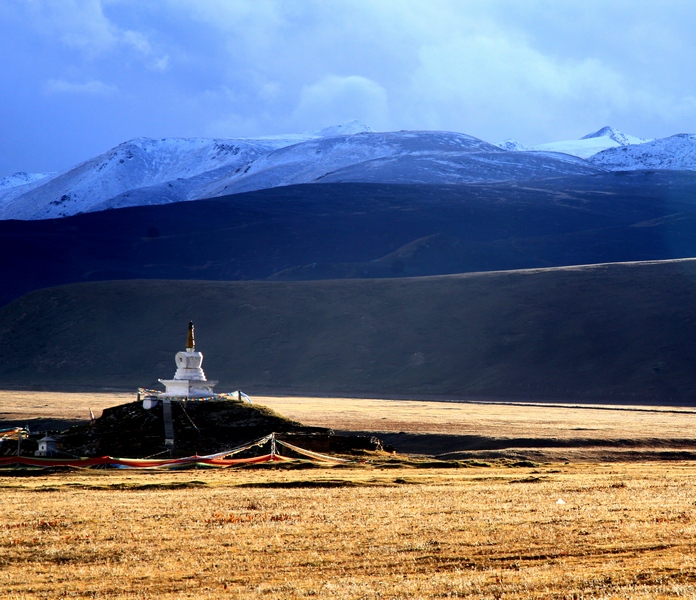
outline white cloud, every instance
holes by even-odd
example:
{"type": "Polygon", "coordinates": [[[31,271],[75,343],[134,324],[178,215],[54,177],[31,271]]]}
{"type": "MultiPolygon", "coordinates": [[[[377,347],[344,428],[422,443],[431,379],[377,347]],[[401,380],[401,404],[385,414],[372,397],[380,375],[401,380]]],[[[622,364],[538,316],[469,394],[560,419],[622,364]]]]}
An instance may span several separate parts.
{"type": "Polygon", "coordinates": [[[132,52],[141,57],[154,58],[155,62],[162,60],[153,46],[147,35],[142,32],[118,26],[104,12],[106,2],[102,0],[32,0],[26,5],[31,15],[33,26],[46,35],[57,39],[68,47],[79,50],[92,59],[108,53],[120,52],[124,50],[132,52]]]}
{"type": "Polygon", "coordinates": [[[50,79],[45,86],[45,90],[49,93],[62,93],[92,95],[110,95],[117,92],[117,88],[97,80],[92,80],[84,82],[70,82],[63,79],[50,79]]]}
{"type": "MultiPolygon", "coordinates": [[[[253,37],[262,32],[270,33],[283,25],[284,21],[283,13],[287,10],[292,12],[297,3],[292,0],[284,0],[280,3],[276,0],[201,0],[194,2],[187,0],[169,0],[168,4],[170,9],[182,12],[199,21],[203,22],[216,29],[227,31],[249,32],[249,36],[253,37]]],[[[302,0],[302,4],[311,4],[311,1],[302,0]]]]}
{"type": "MultiPolygon", "coordinates": [[[[604,9],[602,4],[591,0],[589,14],[573,7],[530,1],[531,16],[520,6],[501,0],[476,1],[442,0],[427,3],[417,0],[334,0],[330,3],[312,0],[203,1],[191,4],[182,0],[169,0],[169,7],[204,25],[214,40],[217,35],[228,61],[220,64],[219,84],[234,88],[238,99],[231,108],[247,122],[256,122],[263,130],[311,129],[357,117],[377,129],[424,128],[455,129],[494,141],[516,135],[531,144],[583,134],[632,111],[655,115],[667,91],[654,90],[621,63],[602,53],[603,46],[625,48],[608,35],[620,20],[621,10],[604,9]],[[575,31],[571,23],[553,21],[575,15],[589,31],[575,31]],[[614,23],[601,22],[602,10],[610,12],[614,23]],[[557,40],[553,31],[563,25],[564,37],[557,40]]],[[[636,29],[624,15],[627,28],[636,29]]],[[[676,98],[664,106],[679,105],[676,98]]],[[[621,27],[615,33],[626,36],[621,27]]]]}
{"type": "Polygon", "coordinates": [[[402,100],[395,109],[397,118],[407,123],[408,127],[452,128],[495,141],[510,135],[509,124],[514,122],[519,132],[553,139],[564,129],[568,129],[588,115],[599,116],[624,109],[629,102],[630,92],[623,77],[599,59],[590,58],[579,60],[548,56],[533,48],[525,38],[505,32],[488,29],[474,35],[453,35],[438,42],[420,46],[418,67],[413,70],[407,89],[398,97],[402,100]]]}
{"type": "Polygon", "coordinates": [[[315,129],[355,119],[361,120],[374,129],[382,129],[388,120],[388,101],[386,91],[377,83],[367,78],[355,75],[345,76],[329,75],[312,84],[304,86],[301,91],[299,101],[291,120],[307,129],[315,129]]]}
{"type": "MultiPolygon", "coordinates": [[[[579,136],[609,124],[636,136],[655,137],[692,131],[696,104],[696,71],[687,68],[696,54],[696,38],[692,31],[696,15],[696,2],[640,0],[584,0],[580,2],[539,0],[156,0],[0,0],[0,51],[11,59],[3,63],[3,82],[17,93],[4,96],[4,112],[19,115],[9,127],[16,140],[41,121],[40,130],[60,137],[57,122],[84,129],[85,139],[123,139],[137,135],[259,135],[311,130],[357,118],[376,129],[450,129],[494,141],[512,137],[528,145],[579,136]],[[91,116],[74,102],[47,104],[44,93],[102,96],[118,93],[122,111],[114,118],[104,118],[115,107],[106,102],[89,102],[91,116]]],[[[57,159],[63,160],[64,148],[60,146],[57,159]]],[[[25,154],[33,156],[35,144],[25,154]]]]}
{"type": "MultiPolygon", "coordinates": [[[[216,138],[228,138],[251,137],[258,135],[259,129],[259,124],[256,118],[250,117],[245,117],[233,113],[209,122],[202,133],[204,136],[216,138]]],[[[276,130],[270,133],[278,133],[276,130]]]]}
{"type": "Polygon", "coordinates": [[[40,26],[58,36],[63,43],[89,53],[98,53],[108,50],[118,43],[119,32],[103,14],[102,6],[100,0],[42,0],[33,3],[40,26]]]}
{"type": "Polygon", "coordinates": [[[162,72],[167,71],[170,65],[170,58],[167,54],[163,56],[158,58],[153,61],[150,65],[151,70],[162,72]]]}

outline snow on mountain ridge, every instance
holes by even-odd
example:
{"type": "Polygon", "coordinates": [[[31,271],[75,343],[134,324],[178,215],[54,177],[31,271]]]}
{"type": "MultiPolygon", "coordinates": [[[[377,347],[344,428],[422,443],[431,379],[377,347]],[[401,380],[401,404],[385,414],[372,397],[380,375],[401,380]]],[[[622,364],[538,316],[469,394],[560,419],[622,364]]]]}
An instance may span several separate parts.
{"type": "Polygon", "coordinates": [[[468,135],[450,132],[433,132],[405,131],[401,132],[373,133],[368,136],[356,135],[322,138],[279,149],[261,158],[250,165],[249,169],[224,181],[213,184],[200,191],[201,197],[211,197],[315,181],[331,173],[347,167],[375,159],[401,155],[431,152],[476,152],[481,151],[504,152],[493,145],[468,135]]]}
{"type": "Polygon", "coordinates": [[[0,190],[20,186],[38,181],[50,177],[54,176],[58,173],[53,172],[45,173],[29,173],[21,171],[5,177],[0,178],[0,190]]]}
{"type": "Polygon", "coordinates": [[[484,182],[523,181],[568,175],[591,175],[603,171],[593,169],[587,162],[576,157],[554,153],[532,152],[510,152],[497,150],[487,151],[416,152],[411,154],[382,157],[354,164],[328,174],[319,180],[324,183],[368,182],[402,184],[411,183],[434,184],[455,184],[484,182]]]}
{"type": "MultiPolygon", "coordinates": [[[[43,219],[112,208],[193,200],[287,185],[323,182],[363,182],[449,184],[491,181],[529,180],[567,175],[589,175],[607,169],[629,168],[610,158],[599,158],[589,163],[583,159],[608,148],[623,151],[645,148],[646,144],[634,145],[640,140],[609,127],[605,127],[581,139],[526,148],[512,139],[496,146],[466,134],[442,131],[419,131],[375,132],[357,120],[310,133],[242,139],[168,138],[163,139],[135,138],[58,175],[0,190],[0,219],[43,219]]],[[[696,136],[685,134],[662,140],[659,153],[688,155],[687,148],[696,143],[696,136]],[[683,146],[681,152],[674,148],[675,143],[683,146]]],[[[684,168],[696,170],[696,162],[682,157],[657,168],[684,168]]]]}
{"type": "Polygon", "coordinates": [[[285,134],[266,135],[253,138],[239,138],[241,139],[262,141],[266,143],[274,144],[276,149],[287,146],[305,142],[314,139],[328,137],[335,137],[345,135],[352,135],[364,133],[376,133],[372,129],[360,121],[354,120],[341,124],[327,127],[312,132],[285,134]]]}
{"type": "Polygon", "coordinates": [[[586,159],[595,154],[609,148],[628,145],[645,143],[647,140],[633,136],[627,135],[609,126],[605,126],[598,131],[588,134],[577,140],[569,140],[547,143],[533,146],[528,150],[536,150],[558,152],[569,154],[586,159]]]}
{"type": "Polygon", "coordinates": [[[495,145],[500,148],[504,150],[511,151],[525,151],[529,149],[524,145],[517,141],[513,139],[507,139],[502,142],[496,143],[495,145]]]}
{"type": "Polygon", "coordinates": [[[669,137],[657,139],[638,145],[632,145],[610,148],[596,154],[588,159],[594,164],[612,170],[666,169],[675,170],[696,170],[696,134],[677,134],[669,137]]]}
{"type": "Polygon", "coordinates": [[[374,130],[358,120],[353,120],[348,122],[333,126],[326,127],[315,132],[314,135],[321,137],[333,137],[339,135],[354,135],[360,133],[374,133],[374,130]]]}
{"type": "Polygon", "coordinates": [[[0,218],[34,219],[59,217],[92,210],[93,205],[130,190],[184,178],[190,178],[221,167],[242,167],[273,149],[273,145],[257,141],[227,140],[192,138],[170,138],[162,140],[139,138],[124,143],[106,152],[54,177],[49,181],[7,201],[0,191],[0,218]]]}
{"type": "Polygon", "coordinates": [[[110,207],[110,198],[119,198],[119,206],[147,203],[171,202],[198,198],[198,189],[214,180],[239,174],[258,158],[279,149],[317,139],[331,137],[345,137],[353,132],[365,133],[372,130],[356,120],[308,134],[294,134],[256,138],[220,139],[196,138],[132,139],[53,177],[51,181],[35,183],[0,190],[0,219],[16,218],[21,219],[53,218],[110,207]],[[133,193],[142,188],[144,193],[133,193]],[[146,197],[152,191],[154,198],[146,197]]]}
{"type": "Polygon", "coordinates": [[[0,218],[42,219],[111,208],[197,199],[288,185],[328,181],[332,176],[342,181],[372,181],[379,171],[385,181],[438,183],[456,183],[556,176],[571,172],[576,174],[597,172],[597,168],[581,161],[571,164],[570,157],[552,156],[506,158],[508,152],[477,138],[461,133],[429,131],[371,132],[362,124],[354,122],[333,128],[326,128],[308,138],[301,136],[234,140],[190,138],[153,139],[139,138],[124,143],[59,175],[47,182],[4,202],[0,190],[0,218]],[[346,130],[360,133],[343,134],[346,130]]]}
{"type": "Polygon", "coordinates": [[[583,140],[606,137],[616,142],[620,145],[642,144],[650,140],[627,135],[616,129],[610,126],[606,126],[595,132],[588,134],[579,139],[583,140]]]}

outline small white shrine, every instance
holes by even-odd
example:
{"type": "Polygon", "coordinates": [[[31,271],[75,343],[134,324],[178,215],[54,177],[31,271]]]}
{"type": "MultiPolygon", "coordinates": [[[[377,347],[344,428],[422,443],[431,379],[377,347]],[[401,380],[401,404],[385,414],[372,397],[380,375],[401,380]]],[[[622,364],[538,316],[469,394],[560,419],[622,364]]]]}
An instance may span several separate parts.
{"type": "Polygon", "coordinates": [[[173,379],[168,380],[158,379],[165,387],[165,392],[158,392],[156,396],[150,395],[146,396],[143,401],[143,408],[150,409],[157,405],[159,400],[170,399],[179,399],[179,400],[212,398],[217,396],[212,388],[219,382],[207,379],[202,368],[203,354],[195,350],[194,326],[193,322],[189,322],[188,336],[185,351],[176,352],[175,359],[177,368],[173,379]]]}
{"type": "Polygon", "coordinates": [[[34,452],[34,455],[38,457],[50,457],[54,455],[57,451],[56,440],[47,435],[38,441],[38,450],[34,452]]]}

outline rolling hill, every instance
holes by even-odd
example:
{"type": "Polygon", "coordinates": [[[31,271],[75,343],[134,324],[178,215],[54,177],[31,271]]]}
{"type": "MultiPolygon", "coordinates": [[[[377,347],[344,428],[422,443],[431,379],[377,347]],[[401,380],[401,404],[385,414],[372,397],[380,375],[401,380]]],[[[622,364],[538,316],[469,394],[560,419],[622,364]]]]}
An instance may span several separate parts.
{"type": "Polygon", "coordinates": [[[102,211],[58,219],[33,221],[0,221],[0,253],[12,259],[0,262],[0,304],[33,290],[66,283],[119,279],[280,280],[418,276],[621,261],[679,258],[696,255],[696,237],[691,234],[696,208],[696,172],[635,172],[572,176],[529,182],[458,185],[317,184],[276,188],[200,201],[102,211]]]}
{"type": "Polygon", "coordinates": [[[496,398],[567,399],[610,402],[692,403],[696,390],[693,370],[696,354],[696,259],[414,278],[300,282],[117,281],[69,285],[32,292],[0,309],[0,338],[4,340],[0,365],[0,385],[7,387],[122,387],[155,386],[158,377],[169,378],[175,368],[173,357],[185,342],[186,324],[190,318],[196,322],[198,347],[206,356],[204,367],[209,377],[221,380],[219,390],[241,388],[250,393],[259,392],[496,398]]]}

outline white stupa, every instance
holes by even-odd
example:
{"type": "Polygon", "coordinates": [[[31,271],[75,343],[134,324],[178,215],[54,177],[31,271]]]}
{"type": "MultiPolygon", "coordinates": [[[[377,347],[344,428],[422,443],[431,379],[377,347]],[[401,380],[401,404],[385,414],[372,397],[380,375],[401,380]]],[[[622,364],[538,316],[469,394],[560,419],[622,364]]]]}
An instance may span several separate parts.
{"type": "MultiPolygon", "coordinates": [[[[175,358],[177,369],[172,380],[158,379],[166,387],[164,392],[139,388],[138,397],[143,399],[142,405],[144,409],[149,410],[162,403],[165,409],[165,422],[167,418],[171,424],[171,416],[167,417],[166,413],[170,411],[172,401],[204,400],[209,401],[227,401],[234,400],[251,403],[251,398],[240,390],[224,393],[214,393],[213,388],[219,382],[207,379],[202,368],[203,354],[195,350],[194,331],[194,324],[190,321],[186,349],[176,353],[175,358]]],[[[166,438],[173,442],[173,432],[166,438]]]]}
{"type": "Polygon", "coordinates": [[[207,380],[202,368],[203,354],[195,350],[194,331],[193,322],[189,322],[188,338],[185,351],[176,352],[175,359],[177,369],[172,380],[158,379],[167,389],[159,394],[160,398],[185,399],[191,399],[210,398],[216,396],[213,388],[219,382],[212,380],[207,380]]]}

